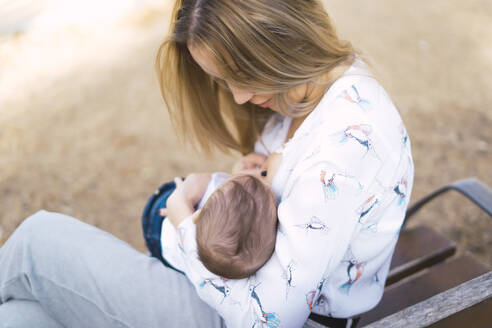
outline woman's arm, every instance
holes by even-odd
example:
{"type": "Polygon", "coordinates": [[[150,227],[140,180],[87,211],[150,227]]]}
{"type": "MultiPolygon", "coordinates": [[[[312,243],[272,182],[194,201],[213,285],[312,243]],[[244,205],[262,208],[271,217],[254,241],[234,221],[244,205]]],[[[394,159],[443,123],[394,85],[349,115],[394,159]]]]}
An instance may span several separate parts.
{"type": "Polygon", "coordinates": [[[333,268],[335,263],[341,261],[357,223],[356,210],[357,199],[362,198],[358,184],[350,181],[339,181],[340,196],[336,201],[326,202],[320,178],[322,164],[311,168],[302,173],[293,185],[291,191],[279,206],[279,229],[275,253],[269,261],[254,275],[247,279],[235,280],[226,280],[207,271],[196,257],[196,246],[194,224],[187,218],[179,227],[185,231],[184,250],[185,272],[202,299],[217,310],[225,320],[228,327],[250,327],[254,326],[277,327],[299,327],[305,322],[312,308],[314,300],[319,294],[323,281],[333,268]]]}
{"type": "Polygon", "coordinates": [[[207,272],[196,256],[196,242],[194,236],[194,226],[188,218],[180,225],[185,231],[184,249],[185,271],[201,298],[218,311],[229,327],[301,327],[311,312],[345,318],[367,311],[377,304],[382,295],[391,257],[409,198],[413,179],[413,167],[408,139],[399,117],[383,90],[371,79],[356,88],[373,106],[368,108],[343,98],[345,86],[348,91],[356,90],[352,80],[348,79],[337,88],[340,93],[330,105],[329,110],[315,112],[313,117],[307,119],[298,134],[283,151],[283,163],[278,173],[286,176],[278,211],[279,226],[275,251],[270,260],[255,274],[247,279],[237,280],[225,280],[207,272]]]}

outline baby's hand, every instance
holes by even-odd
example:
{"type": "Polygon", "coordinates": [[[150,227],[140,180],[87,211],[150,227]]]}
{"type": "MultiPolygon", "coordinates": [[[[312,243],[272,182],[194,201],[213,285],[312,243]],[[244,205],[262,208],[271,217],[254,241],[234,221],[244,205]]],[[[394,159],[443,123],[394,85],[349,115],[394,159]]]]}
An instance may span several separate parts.
{"type": "Polygon", "coordinates": [[[162,208],[160,209],[159,210],[159,215],[163,217],[165,217],[169,214],[167,214],[167,210],[166,208],[162,208]]]}
{"type": "Polygon", "coordinates": [[[203,196],[210,181],[211,177],[211,173],[192,173],[183,180],[179,178],[175,178],[176,188],[175,192],[182,193],[187,202],[194,207],[198,204],[203,196]]]}
{"type": "Polygon", "coordinates": [[[183,181],[181,178],[175,178],[176,187],[175,191],[171,194],[167,200],[167,208],[160,209],[159,214],[162,216],[166,216],[177,229],[178,226],[184,219],[193,214],[195,206],[199,203],[205,192],[211,177],[211,175],[207,173],[196,173],[188,175],[183,181]]]}
{"type": "Polygon", "coordinates": [[[265,162],[267,157],[258,153],[252,153],[248,154],[244,156],[238,161],[235,164],[232,169],[232,173],[234,174],[239,173],[246,170],[247,171],[255,169],[259,170],[263,165],[265,162]]]}

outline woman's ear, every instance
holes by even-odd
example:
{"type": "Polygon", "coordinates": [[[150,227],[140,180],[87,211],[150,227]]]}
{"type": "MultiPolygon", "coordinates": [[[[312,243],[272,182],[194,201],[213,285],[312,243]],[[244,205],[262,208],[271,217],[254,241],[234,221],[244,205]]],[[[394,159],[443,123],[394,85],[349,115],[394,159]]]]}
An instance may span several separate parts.
{"type": "Polygon", "coordinates": [[[199,218],[201,211],[201,209],[200,209],[196,211],[195,211],[192,216],[192,220],[194,224],[196,224],[199,218]]]}

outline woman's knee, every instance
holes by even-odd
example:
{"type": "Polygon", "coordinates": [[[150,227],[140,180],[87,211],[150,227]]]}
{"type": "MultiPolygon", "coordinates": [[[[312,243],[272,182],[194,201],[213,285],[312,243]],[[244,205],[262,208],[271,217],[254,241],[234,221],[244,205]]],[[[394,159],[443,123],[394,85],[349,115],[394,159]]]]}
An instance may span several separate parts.
{"type": "Polygon", "coordinates": [[[46,232],[50,233],[54,232],[57,228],[67,223],[67,220],[74,219],[70,217],[62,214],[50,212],[43,210],[41,210],[28,217],[21,223],[17,229],[18,231],[22,231],[23,233],[36,234],[46,232]]]}
{"type": "MultiPolygon", "coordinates": [[[[24,220],[0,249],[0,267],[4,266],[13,268],[9,274],[5,273],[4,277],[9,277],[14,276],[20,273],[28,274],[32,280],[38,273],[43,275],[50,276],[57,270],[64,269],[64,265],[73,259],[72,255],[76,250],[72,243],[81,227],[85,226],[80,221],[65,215],[44,211],[40,211],[24,220]]],[[[2,275],[0,269],[0,279],[2,275]]]]}
{"type": "Polygon", "coordinates": [[[24,244],[28,244],[36,248],[36,245],[44,247],[53,242],[63,235],[64,226],[68,225],[73,218],[68,216],[43,210],[41,210],[25,219],[17,228],[9,239],[24,244]]]}

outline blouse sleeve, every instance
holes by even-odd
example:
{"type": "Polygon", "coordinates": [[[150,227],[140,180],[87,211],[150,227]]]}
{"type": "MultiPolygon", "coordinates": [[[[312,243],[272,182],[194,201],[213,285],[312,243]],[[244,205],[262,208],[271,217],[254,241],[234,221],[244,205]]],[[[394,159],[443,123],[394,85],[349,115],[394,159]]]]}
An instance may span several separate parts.
{"type": "Polygon", "coordinates": [[[314,163],[293,173],[298,176],[286,192],[278,208],[279,225],[275,251],[270,260],[255,274],[247,279],[229,280],[214,275],[206,270],[198,259],[196,252],[195,228],[191,220],[187,220],[179,226],[186,231],[184,242],[184,271],[195,287],[200,297],[217,311],[224,319],[228,327],[301,327],[307,318],[326,278],[343,256],[357,224],[356,205],[364,196],[358,183],[349,177],[338,177],[332,185],[327,185],[324,181],[323,172],[330,163],[324,162],[314,163]]]}
{"type": "Polygon", "coordinates": [[[182,252],[185,273],[196,288],[198,295],[223,317],[228,327],[302,327],[311,311],[335,317],[348,317],[364,312],[375,306],[381,297],[392,254],[409,199],[413,178],[413,167],[408,138],[398,113],[382,88],[373,79],[343,79],[320,106],[330,107],[328,111],[314,111],[303,123],[292,140],[285,146],[282,163],[273,182],[274,187],[281,191],[281,201],[278,207],[278,230],[275,250],[270,260],[258,271],[248,279],[228,280],[214,275],[206,270],[199,260],[196,251],[195,228],[191,220],[186,220],[180,227],[185,231],[182,252]]]}

